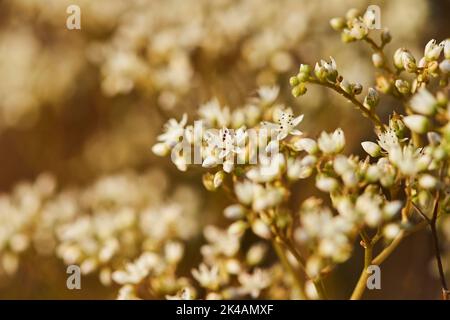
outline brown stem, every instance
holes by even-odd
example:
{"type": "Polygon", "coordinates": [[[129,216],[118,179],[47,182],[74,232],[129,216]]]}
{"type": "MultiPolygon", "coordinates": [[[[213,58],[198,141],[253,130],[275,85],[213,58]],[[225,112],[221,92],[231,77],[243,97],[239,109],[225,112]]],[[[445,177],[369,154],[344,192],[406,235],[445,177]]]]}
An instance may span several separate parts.
{"type": "MultiPolygon", "coordinates": [[[[442,296],[443,300],[447,300],[449,296],[449,292],[443,268],[440,249],[437,232],[437,221],[439,209],[440,189],[436,193],[434,204],[433,214],[429,224],[431,230],[433,242],[435,253],[436,262],[438,269],[441,284],[442,292],[442,296]]],[[[442,168],[441,175],[442,176],[443,169],[442,168]]]]}
{"type": "Polygon", "coordinates": [[[363,115],[367,117],[374,122],[374,123],[381,131],[385,131],[384,126],[379,117],[374,113],[367,108],[358,100],[352,95],[348,93],[341,88],[337,85],[332,83],[326,82],[321,82],[316,79],[313,78],[308,81],[311,83],[320,85],[325,86],[332,89],[346,98],[352,102],[363,114],[363,115]]]}

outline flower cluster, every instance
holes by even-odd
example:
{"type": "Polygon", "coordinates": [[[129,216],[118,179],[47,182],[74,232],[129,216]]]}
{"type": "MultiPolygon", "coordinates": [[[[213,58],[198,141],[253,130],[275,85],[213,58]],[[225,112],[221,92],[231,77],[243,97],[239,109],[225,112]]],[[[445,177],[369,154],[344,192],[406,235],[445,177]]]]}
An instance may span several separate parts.
{"type": "Polygon", "coordinates": [[[0,203],[1,208],[0,221],[0,269],[2,274],[14,274],[19,266],[19,256],[28,252],[31,248],[44,255],[56,254],[68,265],[74,264],[79,265],[83,274],[98,272],[101,282],[108,286],[113,280],[111,276],[114,270],[121,268],[127,260],[137,257],[144,251],[155,256],[165,249],[169,261],[174,262],[174,240],[185,241],[198,234],[199,226],[195,217],[198,207],[197,195],[190,189],[181,186],[175,189],[170,198],[166,198],[167,178],[158,170],[150,170],[142,174],[127,172],[105,177],[83,190],[69,189],[57,192],[55,179],[48,175],[42,175],[33,184],[25,183],[17,186],[11,194],[2,196],[0,203]]]}
{"type": "MultiPolygon", "coordinates": [[[[187,169],[184,156],[178,151],[173,155],[174,146],[185,140],[200,147],[201,165],[209,170],[202,181],[209,190],[223,189],[236,202],[225,209],[225,215],[234,221],[228,228],[228,234],[244,234],[248,230],[277,247],[277,253],[287,271],[291,271],[301,293],[322,298],[326,296],[323,281],[336,264],[345,262],[352,254],[354,240],[359,236],[366,254],[365,269],[371,264],[381,264],[386,255],[372,257],[373,248],[381,243],[387,249],[416,230],[429,224],[434,235],[439,212],[449,200],[443,193],[447,182],[450,145],[448,127],[450,104],[444,88],[448,83],[448,39],[438,44],[433,40],[426,45],[424,56],[418,64],[408,50],[399,48],[394,55],[392,68],[385,57],[384,48],[392,38],[385,28],[381,34],[381,45],[370,37],[373,20],[370,11],[361,16],[354,10],[350,10],[345,18],[332,19],[331,24],[334,29],[341,30],[343,42],[366,41],[375,52],[372,60],[381,73],[376,80],[377,85],[370,88],[362,102],[358,97],[364,90],[360,83],[347,81],[340,73],[334,59],[317,62],[313,70],[308,64],[302,64],[297,75],[291,78],[292,94],[297,97],[305,94],[307,83],[330,88],[348,100],[373,122],[377,142],[365,141],[360,144],[368,156],[345,155],[345,134],[340,128],[331,133],[323,132],[315,139],[304,134],[296,128],[304,117],[294,115],[291,109],[278,105],[272,98],[270,104],[262,104],[263,96],[260,91],[260,123],[243,121],[239,123],[236,133],[231,131],[232,116],[228,107],[222,109],[216,102],[200,108],[200,120],[218,131],[218,135],[202,134],[195,136],[195,128],[186,127],[186,117],[180,123],[170,119],[153,150],[161,156],[171,151],[173,161],[182,172],[187,169]],[[317,189],[329,195],[330,206],[313,196],[307,199],[294,211],[289,207],[292,183],[314,177],[317,189]],[[383,94],[391,94],[403,104],[405,115],[392,112],[388,125],[376,114],[383,94]],[[252,149],[242,145],[254,129],[260,134],[265,129],[276,134],[264,134],[266,144],[261,144],[261,134],[258,139],[258,148],[266,150],[266,154],[258,154],[252,163],[252,149]],[[438,79],[439,88],[433,94],[430,83],[438,79]],[[402,71],[415,75],[413,79],[402,77],[402,71]],[[303,278],[295,275],[296,269],[304,270],[303,278]],[[445,60],[439,60],[443,51],[445,60]]],[[[213,290],[221,286],[220,268],[216,264],[203,264],[193,274],[203,288],[213,290]]],[[[364,290],[357,285],[351,298],[359,298],[364,290]]],[[[242,113],[242,109],[237,109],[231,113],[242,113]]],[[[363,272],[360,281],[368,276],[363,272]]]]}

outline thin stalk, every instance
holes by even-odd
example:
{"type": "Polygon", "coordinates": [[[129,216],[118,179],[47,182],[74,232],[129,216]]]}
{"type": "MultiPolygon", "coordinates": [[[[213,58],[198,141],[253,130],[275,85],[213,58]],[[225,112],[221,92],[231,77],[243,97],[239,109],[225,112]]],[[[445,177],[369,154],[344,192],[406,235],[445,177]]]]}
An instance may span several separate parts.
{"type": "Polygon", "coordinates": [[[292,265],[289,261],[286,255],[284,250],[281,246],[277,241],[272,241],[273,246],[276,253],[279,259],[285,270],[288,271],[291,275],[298,290],[300,294],[302,299],[305,299],[306,297],[304,290],[304,282],[302,278],[299,274],[298,272],[292,265]]]}
{"type": "Polygon", "coordinates": [[[348,93],[341,88],[335,84],[326,82],[321,82],[313,78],[308,81],[308,82],[320,85],[325,86],[332,89],[336,92],[340,94],[349,100],[361,111],[363,115],[370,119],[381,131],[384,131],[384,126],[379,117],[373,112],[367,108],[358,100],[352,95],[348,93]]]}
{"type": "MultiPolygon", "coordinates": [[[[390,244],[381,251],[376,257],[371,260],[370,264],[379,266],[385,261],[406,237],[426,227],[427,223],[426,221],[422,221],[422,222],[418,224],[412,229],[408,231],[403,230],[399,232],[399,233],[390,244]]],[[[365,290],[368,277],[368,273],[366,272],[366,268],[364,268],[356,285],[354,289],[350,299],[355,300],[360,299],[365,290]]],[[[367,255],[365,252],[365,266],[371,253],[372,252],[367,252],[367,255]]]]}

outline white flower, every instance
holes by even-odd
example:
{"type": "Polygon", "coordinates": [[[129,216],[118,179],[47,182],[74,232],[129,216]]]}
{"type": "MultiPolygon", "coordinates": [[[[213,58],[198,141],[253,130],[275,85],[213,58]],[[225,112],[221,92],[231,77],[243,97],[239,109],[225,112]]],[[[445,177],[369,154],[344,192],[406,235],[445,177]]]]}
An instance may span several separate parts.
{"type": "Polygon", "coordinates": [[[229,225],[229,226],[227,230],[228,233],[232,235],[241,236],[244,234],[248,227],[249,226],[247,222],[243,220],[238,220],[229,225]]]}
{"type": "Polygon", "coordinates": [[[300,178],[300,174],[302,173],[302,164],[300,159],[288,158],[287,163],[287,176],[289,180],[294,181],[300,178]]]}
{"type": "Polygon", "coordinates": [[[384,132],[382,132],[378,135],[378,139],[377,141],[380,146],[386,151],[388,151],[388,153],[391,148],[399,147],[400,146],[398,137],[397,136],[395,132],[392,128],[390,128],[384,132]]]}
{"type": "Polygon", "coordinates": [[[247,134],[243,127],[235,131],[224,127],[219,132],[215,131],[207,131],[205,134],[205,140],[208,144],[206,151],[209,153],[203,161],[202,166],[207,168],[212,167],[218,164],[224,159],[223,166],[224,171],[228,173],[231,172],[234,166],[234,158],[233,154],[238,154],[243,152],[242,144],[246,141],[247,134]]]}
{"type": "Polygon", "coordinates": [[[383,208],[383,213],[387,219],[391,219],[392,218],[399,212],[403,205],[401,201],[397,200],[393,201],[391,201],[385,204],[383,208]]]}
{"type": "Polygon", "coordinates": [[[420,133],[421,134],[426,133],[429,127],[429,121],[425,116],[419,115],[411,115],[403,118],[403,121],[408,128],[412,131],[416,133],[420,133]]]}
{"type": "Polygon", "coordinates": [[[436,186],[438,182],[436,178],[434,176],[427,174],[423,175],[419,178],[419,186],[424,189],[434,189],[436,186]]]}
{"type": "Polygon", "coordinates": [[[173,241],[166,243],[165,248],[164,246],[165,252],[165,257],[168,263],[175,264],[179,262],[183,256],[184,252],[184,247],[182,243],[178,242],[171,242],[173,241]]]}
{"type": "Polygon", "coordinates": [[[212,127],[222,127],[230,125],[231,118],[230,111],[228,107],[221,108],[220,104],[218,99],[213,99],[200,106],[198,112],[199,116],[205,121],[207,126],[212,127]]]}
{"type": "Polygon", "coordinates": [[[305,150],[307,153],[312,154],[316,153],[318,151],[318,147],[316,142],[312,139],[308,138],[301,138],[295,142],[293,146],[297,152],[298,151],[305,150]]]}
{"type": "Polygon", "coordinates": [[[271,234],[270,227],[264,222],[260,219],[256,219],[252,224],[251,227],[253,232],[260,237],[264,239],[269,239],[271,238],[271,234]]]}
{"type": "Polygon", "coordinates": [[[282,171],[285,167],[285,159],[283,154],[279,153],[275,155],[270,157],[262,156],[258,157],[260,162],[258,166],[250,169],[246,174],[249,179],[255,182],[263,183],[264,182],[268,182],[272,181],[280,175],[282,171]]]}
{"type": "MultiPolygon", "coordinates": [[[[179,140],[183,137],[185,130],[184,128],[187,122],[187,115],[186,113],[182,115],[182,119],[178,122],[174,119],[170,119],[164,126],[164,133],[158,136],[158,141],[165,143],[168,147],[172,148],[181,141],[179,140]]],[[[159,145],[156,149],[156,151],[160,151],[161,147],[159,145]]]]}
{"type": "Polygon", "coordinates": [[[373,197],[368,194],[364,194],[359,196],[356,202],[355,207],[358,212],[364,217],[364,219],[368,226],[373,227],[377,226],[381,221],[382,217],[382,213],[380,209],[381,200],[377,197],[373,197]]]}
{"type": "Polygon", "coordinates": [[[245,295],[249,293],[252,298],[257,298],[260,294],[261,291],[269,286],[271,282],[271,279],[268,272],[258,268],[253,271],[253,274],[243,273],[239,274],[238,279],[241,284],[240,292],[245,295]]]}
{"type": "Polygon", "coordinates": [[[437,104],[437,100],[426,88],[422,88],[418,90],[418,92],[411,98],[410,103],[410,105],[413,111],[425,115],[433,115],[436,110],[437,104]]]}
{"type": "Polygon", "coordinates": [[[262,129],[272,129],[278,132],[277,139],[278,141],[282,140],[288,136],[289,134],[298,136],[302,134],[302,132],[295,128],[303,119],[304,115],[301,115],[295,118],[294,117],[291,109],[287,109],[286,111],[279,111],[277,118],[278,124],[266,122],[262,122],[262,129]]]}
{"type": "Polygon", "coordinates": [[[198,268],[199,269],[193,269],[192,272],[193,277],[199,282],[201,286],[212,290],[216,290],[219,286],[220,285],[219,270],[219,266],[215,265],[210,268],[205,264],[201,263],[198,268]]]}
{"type": "Polygon", "coordinates": [[[237,182],[235,185],[235,193],[238,199],[241,203],[245,205],[249,205],[252,203],[254,194],[254,185],[251,181],[246,180],[242,182],[237,182]]]}
{"type": "Polygon", "coordinates": [[[316,180],[316,187],[320,190],[326,192],[331,192],[335,190],[338,186],[339,185],[336,179],[335,179],[331,177],[322,176],[318,176],[316,180]]]}
{"type": "Polygon", "coordinates": [[[125,266],[125,270],[120,270],[116,271],[112,274],[112,278],[116,283],[123,284],[129,283],[132,284],[136,284],[149,275],[152,270],[157,270],[162,267],[160,257],[153,253],[145,252],[141,256],[131,263],[127,263],[125,266]]]}
{"type": "Polygon", "coordinates": [[[331,154],[338,153],[342,151],[345,145],[345,137],[343,132],[342,129],[338,128],[331,134],[330,134],[326,132],[322,132],[318,140],[318,145],[320,150],[325,153],[327,154],[331,154]]]}
{"type": "Polygon", "coordinates": [[[260,263],[264,258],[265,254],[267,253],[268,247],[264,242],[259,242],[259,243],[252,245],[247,252],[246,257],[246,262],[250,265],[256,265],[260,263]]]}
{"type": "Polygon", "coordinates": [[[383,234],[386,239],[391,240],[395,238],[399,233],[400,232],[400,228],[398,224],[394,223],[390,223],[383,228],[383,234]]]}
{"type": "Polygon", "coordinates": [[[239,204],[235,204],[229,206],[224,209],[224,216],[229,219],[236,220],[244,217],[245,215],[245,211],[244,207],[239,204]]]}
{"type": "Polygon", "coordinates": [[[223,231],[212,225],[209,225],[204,228],[204,235],[209,244],[205,245],[201,247],[201,252],[205,259],[209,261],[218,255],[224,255],[227,257],[231,257],[236,254],[240,247],[240,234],[232,234],[227,231],[223,231]]]}
{"type": "Polygon", "coordinates": [[[257,212],[262,211],[268,208],[273,207],[277,205],[282,201],[284,194],[284,189],[277,187],[273,187],[269,185],[265,187],[258,184],[254,185],[254,193],[253,198],[252,209],[257,212]]]}
{"type": "Polygon", "coordinates": [[[280,88],[277,86],[263,86],[258,89],[258,94],[261,100],[264,104],[270,104],[274,102],[278,96],[280,88]]]}
{"type": "Polygon", "coordinates": [[[421,171],[425,170],[428,166],[431,161],[430,156],[425,154],[421,154],[420,149],[415,149],[412,145],[408,145],[403,147],[392,148],[389,153],[389,159],[403,174],[412,176],[421,171]]]}
{"type": "Polygon", "coordinates": [[[439,59],[439,57],[444,46],[437,44],[435,39],[433,39],[429,41],[425,47],[424,54],[425,57],[427,61],[431,61],[439,59]]]}

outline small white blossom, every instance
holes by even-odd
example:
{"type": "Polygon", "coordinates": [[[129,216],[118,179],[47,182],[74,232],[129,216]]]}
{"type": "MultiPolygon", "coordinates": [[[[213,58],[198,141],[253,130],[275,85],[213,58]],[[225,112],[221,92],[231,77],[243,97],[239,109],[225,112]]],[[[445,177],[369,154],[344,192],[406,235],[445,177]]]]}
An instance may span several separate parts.
{"type": "Polygon", "coordinates": [[[253,274],[245,273],[241,273],[238,278],[239,282],[241,283],[240,292],[245,295],[248,294],[253,298],[257,298],[260,294],[260,292],[269,286],[271,282],[271,279],[268,272],[258,268],[253,271],[253,274]]]}
{"type": "MultiPolygon", "coordinates": [[[[164,126],[164,133],[158,136],[158,141],[165,143],[167,146],[172,147],[179,143],[184,134],[185,129],[184,128],[187,122],[187,114],[183,114],[182,118],[179,123],[174,119],[170,119],[164,126]]],[[[156,151],[161,151],[161,146],[156,147],[156,151]]]]}
{"type": "Polygon", "coordinates": [[[316,142],[312,139],[308,138],[301,138],[294,143],[294,149],[298,151],[305,150],[307,153],[312,154],[316,153],[318,151],[318,147],[316,142]]]}
{"type": "Polygon", "coordinates": [[[274,102],[278,96],[280,89],[278,86],[263,86],[258,89],[258,94],[262,102],[266,104],[270,104],[274,102]]]}
{"type": "Polygon", "coordinates": [[[280,111],[277,120],[278,124],[271,123],[265,122],[262,123],[262,128],[268,129],[272,129],[278,132],[277,137],[278,141],[285,139],[289,134],[298,136],[303,133],[296,128],[303,119],[304,115],[299,116],[294,118],[292,110],[288,109],[284,111],[280,111]]]}
{"type": "Polygon", "coordinates": [[[438,182],[436,178],[434,176],[427,174],[423,175],[419,178],[419,186],[424,189],[434,189],[436,186],[438,182]]]}
{"type": "Polygon", "coordinates": [[[410,105],[413,111],[425,115],[432,115],[436,111],[437,101],[435,97],[426,89],[422,88],[418,90],[418,92],[411,98],[410,103],[410,105]]]}
{"type": "Polygon", "coordinates": [[[343,132],[342,129],[338,128],[332,133],[322,132],[318,140],[318,145],[320,150],[325,153],[328,154],[333,154],[338,153],[342,151],[345,145],[345,137],[343,132]]]}
{"type": "Polygon", "coordinates": [[[193,269],[192,272],[193,277],[199,282],[201,286],[212,290],[216,290],[219,287],[220,283],[219,270],[219,266],[215,265],[209,268],[206,264],[203,263],[199,265],[198,269],[193,269]]]}
{"type": "Polygon", "coordinates": [[[229,125],[231,120],[230,109],[227,107],[222,108],[219,103],[218,99],[213,99],[204,104],[199,107],[198,113],[202,120],[204,120],[209,127],[225,127],[229,125]]]}
{"type": "Polygon", "coordinates": [[[433,39],[429,41],[425,47],[424,51],[424,55],[427,61],[431,61],[439,59],[439,57],[442,51],[443,47],[442,45],[437,44],[435,39],[433,39]]]}

